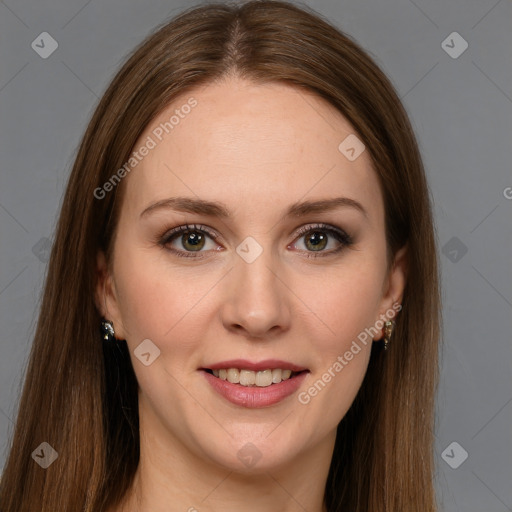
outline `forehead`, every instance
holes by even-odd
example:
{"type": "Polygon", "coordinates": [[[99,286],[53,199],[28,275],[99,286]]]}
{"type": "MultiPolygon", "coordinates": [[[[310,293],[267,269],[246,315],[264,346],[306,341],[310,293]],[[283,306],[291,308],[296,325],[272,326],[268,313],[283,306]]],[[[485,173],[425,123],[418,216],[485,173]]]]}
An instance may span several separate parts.
{"type": "Polygon", "coordinates": [[[352,141],[355,134],[353,127],[334,107],[318,96],[281,83],[257,84],[244,80],[231,78],[219,83],[209,84],[178,97],[150,123],[134,147],[134,151],[145,145],[152,147],[127,176],[126,209],[140,212],[150,203],[173,196],[182,195],[226,203],[236,212],[262,215],[262,207],[273,212],[299,199],[327,198],[343,195],[361,201],[372,216],[383,215],[383,206],[379,184],[368,153],[364,150],[353,162],[338,148],[345,139],[352,141]]]}

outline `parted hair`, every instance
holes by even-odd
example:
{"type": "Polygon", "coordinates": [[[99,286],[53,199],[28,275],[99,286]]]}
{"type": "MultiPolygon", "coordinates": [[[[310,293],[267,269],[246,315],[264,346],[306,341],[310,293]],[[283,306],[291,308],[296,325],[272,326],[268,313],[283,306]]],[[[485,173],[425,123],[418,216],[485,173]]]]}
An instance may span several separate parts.
{"type": "Polygon", "coordinates": [[[438,352],[441,317],[437,252],[430,194],[418,145],[406,112],[393,85],[370,56],[355,41],[306,5],[266,0],[240,3],[208,3],[191,7],[159,26],[129,55],[99,101],[78,148],[64,194],[48,266],[38,318],[0,487],[0,512],[104,512],[118,504],[132,484],[139,460],[138,386],[125,341],[115,348],[104,348],[99,329],[101,318],[95,299],[97,253],[103,250],[110,261],[125,179],[100,201],[94,194],[128,159],[137,140],[152,119],[180,94],[231,75],[262,83],[278,82],[312,92],[327,101],[349,121],[369,153],[384,197],[388,269],[398,249],[408,244],[408,268],[407,280],[392,342],[387,352],[373,347],[368,369],[357,397],[339,424],[325,491],[325,502],[328,512],[435,512],[433,445],[435,395],[438,379],[438,352]],[[31,453],[45,440],[60,454],[57,460],[45,470],[33,461],[31,453]]]}

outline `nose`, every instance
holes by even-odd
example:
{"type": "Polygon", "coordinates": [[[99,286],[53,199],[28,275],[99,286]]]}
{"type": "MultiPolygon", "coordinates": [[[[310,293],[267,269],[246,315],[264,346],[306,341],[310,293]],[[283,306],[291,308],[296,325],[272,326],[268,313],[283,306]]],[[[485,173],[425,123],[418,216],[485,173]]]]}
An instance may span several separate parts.
{"type": "Polygon", "coordinates": [[[226,329],[240,335],[241,334],[248,338],[267,339],[272,338],[289,329],[291,316],[291,299],[294,295],[290,290],[284,271],[273,259],[269,251],[264,250],[255,261],[249,263],[238,257],[226,283],[226,298],[222,307],[222,320],[226,329]]]}

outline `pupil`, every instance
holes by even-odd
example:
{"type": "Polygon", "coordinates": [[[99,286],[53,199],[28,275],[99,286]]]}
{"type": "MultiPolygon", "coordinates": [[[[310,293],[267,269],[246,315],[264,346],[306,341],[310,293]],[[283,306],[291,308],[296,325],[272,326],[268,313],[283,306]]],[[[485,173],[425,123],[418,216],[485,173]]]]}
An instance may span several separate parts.
{"type": "Polygon", "coordinates": [[[202,235],[197,233],[191,233],[187,235],[185,235],[185,243],[196,247],[201,244],[202,240],[202,235]]]}
{"type": "Polygon", "coordinates": [[[323,248],[325,245],[326,236],[318,232],[314,232],[309,238],[309,243],[311,243],[314,247],[319,248],[317,247],[323,248]]]}

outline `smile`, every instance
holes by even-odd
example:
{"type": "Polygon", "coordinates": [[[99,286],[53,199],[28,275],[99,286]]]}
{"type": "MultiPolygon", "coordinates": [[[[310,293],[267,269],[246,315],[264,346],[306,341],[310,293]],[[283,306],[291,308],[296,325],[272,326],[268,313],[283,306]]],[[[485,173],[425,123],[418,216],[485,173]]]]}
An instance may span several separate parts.
{"type": "Polygon", "coordinates": [[[278,368],[259,371],[255,371],[244,369],[231,368],[227,369],[223,369],[205,370],[222,380],[226,380],[233,384],[239,384],[247,387],[251,386],[266,387],[280,383],[295,376],[301,372],[293,372],[288,369],[282,369],[278,368]]]}
{"type": "Polygon", "coordinates": [[[235,405],[247,408],[263,408],[279,403],[297,391],[308,374],[308,370],[293,373],[291,370],[269,369],[256,372],[242,369],[230,368],[226,370],[216,370],[219,376],[214,375],[214,370],[204,369],[199,370],[213,390],[220,396],[235,405]],[[270,378],[280,381],[266,384],[270,378]],[[228,379],[236,380],[238,375],[239,382],[232,382],[228,379]],[[225,380],[220,376],[225,373],[225,380]],[[283,372],[285,377],[283,380],[283,372]]]}

